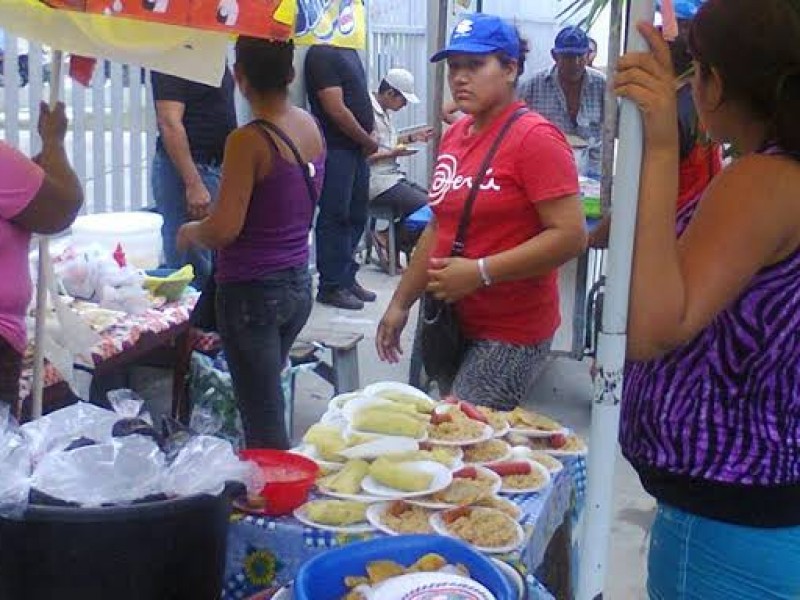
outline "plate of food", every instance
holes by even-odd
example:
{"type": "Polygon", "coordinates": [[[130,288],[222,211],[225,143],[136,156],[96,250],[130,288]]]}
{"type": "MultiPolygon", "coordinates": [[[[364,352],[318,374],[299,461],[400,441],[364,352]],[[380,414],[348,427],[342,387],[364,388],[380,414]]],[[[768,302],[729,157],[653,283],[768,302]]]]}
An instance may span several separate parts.
{"type": "Polygon", "coordinates": [[[389,454],[416,453],[419,449],[419,443],[415,440],[411,438],[392,436],[380,436],[373,440],[341,450],[339,454],[348,459],[353,459],[357,458],[366,459],[374,459],[389,454]]]}
{"type": "Polygon", "coordinates": [[[506,435],[510,430],[510,425],[508,419],[508,413],[502,411],[498,411],[488,407],[478,406],[475,408],[488,419],[488,424],[493,428],[493,436],[496,438],[500,438],[506,435]]]}
{"type": "Polygon", "coordinates": [[[533,411],[526,410],[519,407],[508,413],[508,418],[510,426],[510,432],[516,434],[529,437],[548,437],[557,433],[567,433],[566,428],[555,420],[551,418],[533,411]]]}
{"type": "Polygon", "coordinates": [[[435,531],[441,535],[458,538],[470,544],[478,550],[488,553],[506,553],[514,551],[521,546],[524,541],[524,532],[519,523],[503,512],[491,508],[473,507],[460,507],[455,509],[433,514],[430,518],[431,525],[435,531]]]}
{"type": "Polygon", "coordinates": [[[434,444],[441,445],[466,446],[483,442],[492,438],[494,434],[492,427],[485,422],[469,418],[458,406],[450,405],[442,405],[435,410],[430,419],[429,432],[429,441],[434,444]]]}
{"type": "Polygon", "coordinates": [[[489,496],[485,496],[475,503],[474,506],[498,510],[518,521],[522,519],[523,515],[522,509],[516,504],[507,498],[497,495],[493,495],[489,496]]]}
{"type": "Polygon", "coordinates": [[[389,535],[429,534],[434,532],[429,520],[432,511],[423,507],[414,505],[403,500],[390,501],[370,505],[366,512],[367,519],[375,528],[389,535]]]}
{"type": "Polygon", "coordinates": [[[385,459],[395,462],[428,461],[439,462],[448,468],[452,471],[456,471],[464,466],[462,458],[464,453],[459,447],[430,445],[426,442],[421,444],[417,451],[410,452],[390,453],[382,455],[385,459]]]}
{"type": "Polygon", "coordinates": [[[364,394],[386,399],[401,404],[411,404],[419,413],[432,413],[437,403],[428,395],[410,385],[397,382],[381,382],[367,386],[364,390],[364,394]]]}
{"type": "Polygon", "coordinates": [[[535,451],[542,451],[554,457],[572,457],[583,456],[588,453],[588,448],[584,440],[579,436],[573,433],[557,433],[548,437],[538,438],[530,438],[524,439],[523,436],[515,437],[508,436],[508,439],[525,446],[535,451]]]}
{"type": "Polygon", "coordinates": [[[361,502],[344,500],[324,500],[320,499],[308,502],[296,509],[293,514],[297,520],[307,526],[338,533],[349,533],[353,534],[366,533],[374,530],[373,526],[367,519],[366,515],[367,505],[361,502]]]}
{"type": "Polygon", "coordinates": [[[550,472],[551,476],[555,475],[562,471],[564,467],[563,463],[553,456],[542,450],[534,450],[526,446],[516,446],[512,448],[512,457],[515,459],[523,459],[532,460],[544,466],[550,472]]]}
{"type": "Polygon", "coordinates": [[[417,461],[396,463],[380,457],[369,466],[369,473],[361,482],[361,486],[364,492],[369,495],[395,499],[416,497],[429,495],[446,488],[452,481],[453,476],[450,470],[440,463],[432,461],[417,461]]]}
{"type": "Polygon", "coordinates": [[[532,460],[523,459],[491,464],[486,467],[500,476],[502,480],[502,485],[500,492],[504,494],[520,494],[535,493],[547,487],[551,481],[550,473],[546,467],[532,460]]]}
{"type": "Polygon", "coordinates": [[[503,440],[495,439],[490,440],[465,447],[463,451],[463,459],[466,464],[473,464],[482,465],[505,460],[511,456],[511,446],[503,440]]]}
{"type": "Polygon", "coordinates": [[[358,402],[364,405],[359,409],[351,412],[349,434],[375,434],[410,438],[420,442],[428,439],[428,426],[430,419],[429,415],[416,412],[411,405],[404,405],[384,399],[372,397],[369,402],[351,401],[346,408],[353,402],[358,402]]]}
{"type": "Polygon", "coordinates": [[[478,466],[470,466],[453,473],[453,482],[446,488],[429,496],[408,500],[416,505],[435,510],[439,510],[471,505],[475,504],[484,497],[496,494],[502,486],[502,480],[497,474],[486,468],[478,466]]]}
{"type": "Polygon", "coordinates": [[[302,444],[289,450],[289,452],[303,456],[312,460],[317,463],[319,467],[327,472],[336,471],[341,469],[346,461],[343,457],[339,459],[342,462],[323,460],[320,456],[316,446],[309,444],[302,444]]]}
{"type": "Polygon", "coordinates": [[[372,502],[383,501],[384,497],[371,496],[362,492],[361,486],[363,479],[369,474],[370,464],[363,460],[357,459],[347,462],[339,471],[318,480],[316,484],[318,491],[325,495],[340,499],[362,502],[372,502]]]}

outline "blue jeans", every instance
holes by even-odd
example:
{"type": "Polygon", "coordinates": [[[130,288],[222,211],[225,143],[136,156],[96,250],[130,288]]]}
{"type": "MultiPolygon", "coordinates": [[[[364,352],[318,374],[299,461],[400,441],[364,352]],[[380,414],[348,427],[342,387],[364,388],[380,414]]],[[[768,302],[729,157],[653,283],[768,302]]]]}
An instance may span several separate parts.
{"type": "Polygon", "coordinates": [[[245,434],[245,443],[248,448],[269,448],[285,450],[291,447],[285,421],[285,400],[281,383],[281,373],[285,366],[293,343],[307,321],[312,308],[311,279],[306,265],[278,272],[257,281],[238,283],[222,283],[217,286],[216,303],[218,327],[224,346],[245,434]]]}
{"type": "Polygon", "coordinates": [[[366,223],[369,192],[369,171],[366,160],[361,151],[328,147],[325,177],[319,204],[319,212],[316,224],[317,269],[320,275],[320,289],[350,288],[354,284],[358,266],[354,258],[354,254],[363,234],[366,223]]]}
{"type": "Polygon", "coordinates": [[[648,563],[648,593],[651,600],[786,600],[800,598],[800,527],[792,527],[771,529],[746,527],[713,520],[688,513],[660,503],[652,533],[648,563]]]}
{"type": "MultiPolygon", "coordinates": [[[[189,221],[186,209],[186,191],[184,182],[164,148],[158,148],[153,161],[151,181],[156,206],[163,218],[162,239],[166,267],[176,269],[188,264],[193,265],[195,276],[193,284],[197,289],[203,289],[212,271],[213,255],[211,251],[194,247],[185,252],[179,252],[176,246],[177,233],[180,226],[189,221]]],[[[203,164],[195,164],[202,180],[209,192],[213,203],[217,198],[221,177],[221,167],[217,165],[203,164]]]]}

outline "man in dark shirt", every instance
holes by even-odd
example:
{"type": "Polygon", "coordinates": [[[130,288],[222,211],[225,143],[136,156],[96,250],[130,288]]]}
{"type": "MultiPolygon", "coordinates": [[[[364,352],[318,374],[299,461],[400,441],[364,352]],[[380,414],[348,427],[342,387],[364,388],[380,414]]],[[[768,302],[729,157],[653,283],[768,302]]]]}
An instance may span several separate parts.
{"type": "Polygon", "coordinates": [[[362,287],[356,280],[358,265],[354,259],[354,252],[362,236],[366,222],[369,188],[369,174],[366,157],[377,151],[378,145],[371,135],[375,122],[364,67],[356,50],[320,45],[309,49],[305,63],[305,76],[311,110],[320,122],[328,147],[325,178],[319,205],[319,213],[316,226],[317,265],[320,275],[320,282],[317,301],[340,308],[355,310],[362,309],[365,301],[375,301],[376,295],[362,287]]]}
{"type": "Polygon", "coordinates": [[[210,251],[199,249],[179,252],[176,247],[176,233],[184,222],[205,218],[218,193],[225,142],[228,135],[236,126],[234,102],[234,83],[230,71],[226,68],[221,86],[217,88],[159,73],[152,72],[152,83],[159,133],[152,174],[153,195],[158,209],[164,220],[162,229],[163,247],[167,268],[179,268],[188,263],[192,264],[195,272],[194,285],[202,289],[211,274],[212,258],[210,251]]]}

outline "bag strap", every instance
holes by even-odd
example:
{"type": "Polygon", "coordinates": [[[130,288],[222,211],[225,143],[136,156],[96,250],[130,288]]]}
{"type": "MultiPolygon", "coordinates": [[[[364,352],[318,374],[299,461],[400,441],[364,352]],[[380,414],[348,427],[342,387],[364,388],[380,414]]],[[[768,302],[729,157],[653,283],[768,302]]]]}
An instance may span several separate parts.
{"type": "Polygon", "coordinates": [[[470,221],[473,206],[488,169],[503,140],[513,124],[521,117],[529,112],[527,108],[520,107],[508,119],[503,126],[486,155],[481,165],[477,176],[474,180],[464,206],[457,231],[451,251],[451,256],[462,256],[465,246],[465,240],[470,221]]]}
{"type": "Polygon", "coordinates": [[[304,178],[312,205],[312,209],[316,209],[317,197],[318,195],[315,188],[310,170],[310,162],[304,161],[297,147],[288,135],[279,127],[270,121],[262,120],[254,121],[277,150],[273,138],[268,134],[271,132],[278,136],[286,145],[290,150],[295,158],[304,178]]]}

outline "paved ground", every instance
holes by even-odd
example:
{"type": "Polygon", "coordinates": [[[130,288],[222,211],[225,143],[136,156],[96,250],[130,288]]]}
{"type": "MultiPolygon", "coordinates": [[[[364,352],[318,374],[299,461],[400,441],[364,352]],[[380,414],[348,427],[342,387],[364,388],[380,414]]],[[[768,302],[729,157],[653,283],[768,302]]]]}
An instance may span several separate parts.
{"type": "MultiPolygon", "coordinates": [[[[622,458],[618,457],[616,466],[614,517],[606,598],[613,600],[636,600],[644,597],[646,533],[652,520],[654,503],[643,491],[634,473],[622,458]]],[[[375,331],[379,320],[399,279],[392,279],[369,265],[361,270],[360,280],[364,286],[379,293],[378,301],[357,312],[338,310],[316,304],[308,326],[317,330],[324,329],[363,333],[365,338],[358,349],[362,385],[381,380],[406,381],[408,376],[408,351],[399,365],[388,365],[380,362],[374,349],[375,331]]],[[[591,386],[588,364],[565,359],[555,359],[544,372],[532,391],[528,403],[564,422],[586,437],[589,431],[591,386]]],[[[319,418],[333,393],[332,387],[312,373],[304,373],[298,377],[295,407],[295,438],[299,439],[305,429],[319,418]]],[[[413,322],[404,334],[405,348],[410,351],[413,322]]],[[[151,385],[141,391],[151,397],[159,397],[151,385]]],[[[151,374],[138,379],[153,380],[151,374]]]]}

